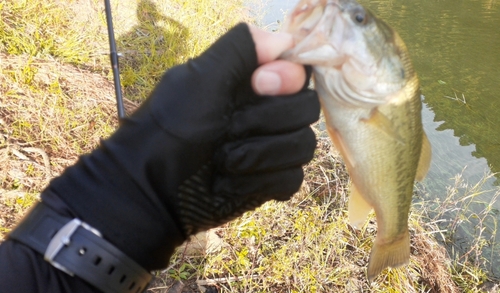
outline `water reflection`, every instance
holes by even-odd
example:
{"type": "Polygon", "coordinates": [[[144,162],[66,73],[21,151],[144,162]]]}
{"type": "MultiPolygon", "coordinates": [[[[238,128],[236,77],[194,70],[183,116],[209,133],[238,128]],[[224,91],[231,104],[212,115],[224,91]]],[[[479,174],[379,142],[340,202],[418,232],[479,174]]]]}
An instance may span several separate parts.
{"type": "MultiPolygon", "coordinates": [[[[442,122],[436,130],[450,129],[457,138],[460,145],[475,147],[470,150],[473,157],[485,159],[493,172],[500,172],[500,130],[497,125],[500,124],[500,115],[496,114],[500,106],[500,86],[499,82],[500,76],[500,32],[497,24],[500,19],[499,3],[491,0],[461,1],[445,0],[442,1],[362,1],[382,18],[387,20],[401,35],[409,48],[416,70],[420,77],[426,105],[435,113],[434,121],[442,122]]],[[[456,150],[448,145],[441,143],[438,136],[433,144],[437,148],[456,150]]],[[[461,157],[450,155],[451,160],[463,161],[461,157]]],[[[468,165],[478,164],[473,160],[461,163],[468,165]]]]}

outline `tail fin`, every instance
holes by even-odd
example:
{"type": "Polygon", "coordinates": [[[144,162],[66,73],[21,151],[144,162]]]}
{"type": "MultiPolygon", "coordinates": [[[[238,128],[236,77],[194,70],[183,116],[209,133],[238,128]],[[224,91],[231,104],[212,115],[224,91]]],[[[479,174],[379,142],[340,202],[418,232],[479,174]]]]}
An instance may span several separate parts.
{"type": "Polygon", "coordinates": [[[406,232],[398,239],[393,242],[389,243],[381,244],[376,239],[372,249],[368,266],[367,275],[369,282],[372,282],[375,277],[384,269],[388,267],[393,267],[393,268],[402,266],[408,263],[410,255],[410,249],[409,232],[407,229],[406,232]]]}

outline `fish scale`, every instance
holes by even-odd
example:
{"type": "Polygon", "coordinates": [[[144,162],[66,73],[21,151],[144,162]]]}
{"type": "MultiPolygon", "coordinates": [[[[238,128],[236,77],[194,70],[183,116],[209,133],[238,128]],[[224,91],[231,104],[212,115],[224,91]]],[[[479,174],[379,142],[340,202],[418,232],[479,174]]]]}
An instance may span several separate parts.
{"type": "Polygon", "coordinates": [[[430,165],[431,147],[421,125],[421,104],[418,79],[413,69],[406,47],[400,37],[391,27],[353,0],[301,0],[290,14],[283,29],[294,36],[295,46],[281,55],[283,59],[313,66],[313,75],[325,118],[328,132],[335,146],[343,157],[352,181],[349,202],[349,219],[352,226],[359,227],[364,223],[369,212],[374,208],[377,222],[377,235],[373,245],[367,270],[367,277],[371,282],[385,267],[398,267],[408,263],[410,254],[408,218],[415,179],[423,179],[430,165]]]}

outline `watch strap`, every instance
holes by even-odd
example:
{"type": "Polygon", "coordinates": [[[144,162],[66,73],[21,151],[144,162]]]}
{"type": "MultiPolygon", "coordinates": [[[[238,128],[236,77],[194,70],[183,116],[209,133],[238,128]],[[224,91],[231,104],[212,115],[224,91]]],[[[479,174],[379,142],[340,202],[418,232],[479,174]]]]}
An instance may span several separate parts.
{"type": "Polygon", "coordinates": [[[99,231],[77,218],[72,219],[61,215],[42,202],[35,205],[32,209],[18,225],[7,237],[22,243],[43,254],[45,260],[57,268],[72,276],[77,276],[106,293],[137,293],[145,290],[152,278],[151,274],[100,235],[99,231]]]}

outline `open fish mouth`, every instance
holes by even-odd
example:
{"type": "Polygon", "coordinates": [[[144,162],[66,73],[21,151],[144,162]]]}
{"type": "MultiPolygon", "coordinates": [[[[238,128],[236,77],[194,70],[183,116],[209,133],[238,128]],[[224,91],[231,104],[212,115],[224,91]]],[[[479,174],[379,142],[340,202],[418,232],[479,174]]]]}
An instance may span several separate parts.
{"type": "Polygon", "coordinates": [[[313,0],[309,1],[301,1],[306,3],[301,3],[288,17],[283,27],[283,31],[292,33],[295,43],[295,47],[286,51],[282,54],[281,58],[294,62],[305,63],[309,65],[336,66],[342,64],[342,57],[339,51],[339,46],[334,43],[330,42],[330,38],[331,32],[335,26],[334,24],[338,15],[341,11],[341,8],[337,1],[331,0],[313,0]]]}
{"type": "Polygon", "coordinates": [[[395,48],[390,39],[396,33],[382,21],[378,19],[361,5],[352,0],[302,0],[288,17],[283,27],[283,31],[292,33],[296,45],[282,54],[280,58],[294,62],[314,66],[316,72],[323,75],[330,75],[330,84],[333,91],[342,91],[333,98],[343,99],[345,103],[360,107],[372,107],[387,103],[391,95],[403,88],[406,82],[404,68],[397,54],[392,54],[395,48]]]}

